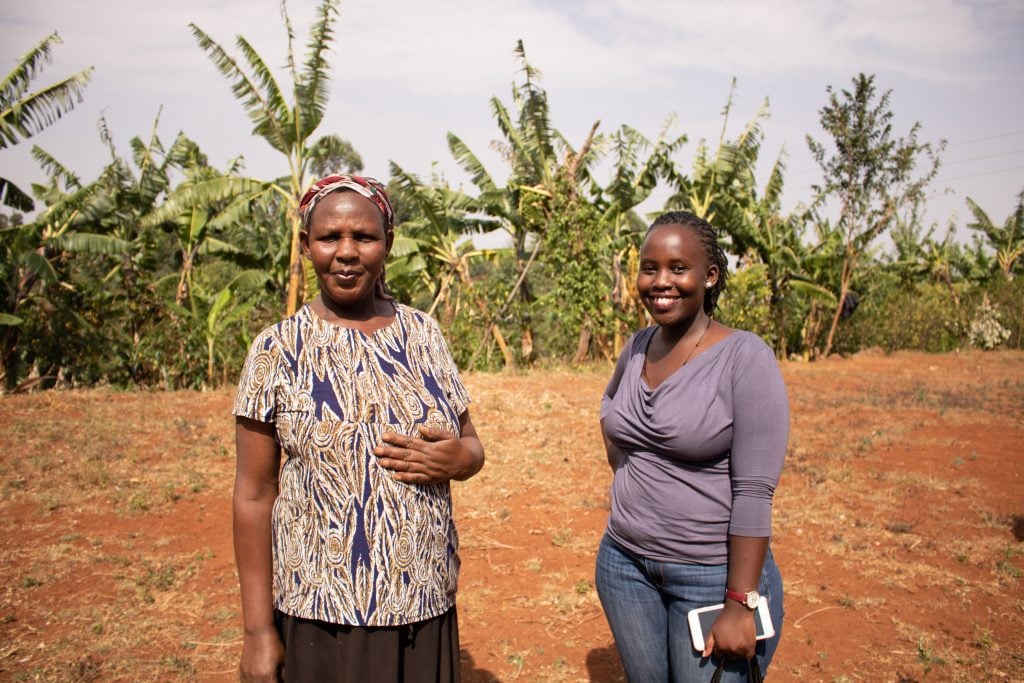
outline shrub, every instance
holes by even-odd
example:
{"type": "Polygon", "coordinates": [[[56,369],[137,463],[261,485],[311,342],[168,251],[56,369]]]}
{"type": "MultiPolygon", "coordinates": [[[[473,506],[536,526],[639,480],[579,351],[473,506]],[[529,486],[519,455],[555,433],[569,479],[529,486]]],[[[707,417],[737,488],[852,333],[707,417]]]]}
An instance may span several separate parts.
{"type": "Polygon", "coordinates": [[[762,264],[756,264],[737,270],[731,274],[728,284],[719,301],[719,312],[715,315],[726,325],[756,333],[770,346],[775,348],[777,340],[770,309],[770,289],[766,275],[766,267],[762,264]]]}
{"type": "Polygon", "coordinates": [[[1000,324],[998,313],[992,305],[987,294],[985,294],[980,305],[976,310],[970,324],[968,334],[969,340],[973,345],[986,350],[991,350],[1006,341],[1010,336],[1010,331],[1000,324]]]}
{"type": "Polygon", "coordinates": [[[938,353],[954,350],[963,345],[966,326],[965,308],[957,303],[949,289],[944,284],[928,283],[916,283],[902,284],[892,276],[879,273],[860,296],[860,304],[854,314],[840,326],[835,349],[842,353],[853,353],[865,348],[880,347],[888,352],[911,349],[938,353]]]}

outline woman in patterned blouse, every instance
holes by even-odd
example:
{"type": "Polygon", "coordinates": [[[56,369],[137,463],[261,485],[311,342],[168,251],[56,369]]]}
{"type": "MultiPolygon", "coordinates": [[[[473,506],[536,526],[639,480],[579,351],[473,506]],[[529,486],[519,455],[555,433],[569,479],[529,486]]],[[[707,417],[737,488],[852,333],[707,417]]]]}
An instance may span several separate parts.
{"type": "Polygon", "coordinates": [[[394,210],[381,183],[354,175],[333,175],[316,182],[300,201],[301,245],[317,276],[320,294],[294,315],[263,331],[253,342],[243,370],[235,403],[237,468],[233,507],[235,548],[241,591],[245,634],[240,668],[241,680],[458,681],[459,647],[455,599],[459,561],[449,482],[473,477],[483,465],[484,453],[468,411],[469,398],[436,322],[426,314],[393,301],[385,285],[385,261],[393,241],[394,210]]]}

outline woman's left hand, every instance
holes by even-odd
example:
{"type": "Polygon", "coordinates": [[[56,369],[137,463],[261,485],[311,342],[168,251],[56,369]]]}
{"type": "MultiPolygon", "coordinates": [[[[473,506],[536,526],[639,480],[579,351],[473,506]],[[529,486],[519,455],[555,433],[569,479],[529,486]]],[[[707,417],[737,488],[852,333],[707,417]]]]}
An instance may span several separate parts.
{"type": "Polygon", "coordinates": [[[464,421],[462,437],[457,436],[448,431],[425,425],[419,425],[419,438],[387,432],[382,435],[384,443],[373,449],[373,454],[378,457],[378,464],[392,472],[394,479],[407,483],[426,484],[442,483],[453,479],[462,480],[469,478],[479,470],[483,462],[483,451],[475,431],[467,435],[464,421]]]}
{"type": "Polygon", "coordinates": [[[705,658],[713,653],[719,657],[727,659],[750,659],[755,655],[756,637],[754,618],[754,613],[738,602],[727,600],[725,607],[713,624],[702,654],[705,658]]]}

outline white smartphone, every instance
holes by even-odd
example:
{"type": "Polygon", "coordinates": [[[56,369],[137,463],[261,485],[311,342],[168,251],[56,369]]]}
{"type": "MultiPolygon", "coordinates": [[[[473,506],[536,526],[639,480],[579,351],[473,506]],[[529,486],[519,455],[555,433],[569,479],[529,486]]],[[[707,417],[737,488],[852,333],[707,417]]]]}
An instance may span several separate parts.
{"type": "MultiPolygon", "coordinates": [[[[703,651],[707,637],[710,633],[712,625],[722,609],[724,609],[724,604],[718,604],[691,610],[688,614],[688,618],[693,646],[697,651],[703,651]]],[[[759,604],[754,611],[755,631],[755,640],[761,640],[773,637],[776,633],[769,614],[766,596],[761,596],[759,604]]]]}

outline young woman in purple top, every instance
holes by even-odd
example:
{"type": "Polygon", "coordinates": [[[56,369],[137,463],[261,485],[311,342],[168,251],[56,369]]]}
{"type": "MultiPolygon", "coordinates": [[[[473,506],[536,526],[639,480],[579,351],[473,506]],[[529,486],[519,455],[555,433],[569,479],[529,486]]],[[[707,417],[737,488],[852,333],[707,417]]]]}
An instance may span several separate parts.
{"type": "Polygon", "coordinates": [[[722,681],[746,681],[749,659],[755,658],[764,673],[781,635],[783,605],[782,580],[769,548],[772,497],[780,474],[788,439],[788,398],[772,349],[754,334],[726,327],[711,317],[727,278],[727,261],[710,223],[688,212],[670,212],[654,221],[641,247],[637,291],[655,324],[634,334],[623,351],[602,400],[601,425],[613,477],[610,520],[597,557],[596,584],[628,679],[636,683],[671,681],[708,681],[724,661],[722,681]],[[689,610],[725,602],[702,652],[693,648],[687,617],[689,610]],[[756,641],[753,606],[763,596],[767,601],[776,636],[756,641]]]}

